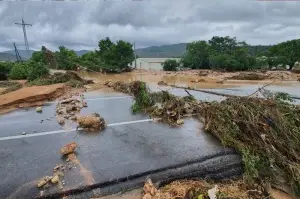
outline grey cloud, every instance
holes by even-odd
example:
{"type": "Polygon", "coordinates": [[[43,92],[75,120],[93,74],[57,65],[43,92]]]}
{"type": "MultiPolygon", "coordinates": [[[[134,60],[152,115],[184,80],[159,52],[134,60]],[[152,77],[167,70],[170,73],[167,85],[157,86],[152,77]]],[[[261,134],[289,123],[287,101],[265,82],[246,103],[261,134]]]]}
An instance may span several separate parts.
{"type": "Polygon", "coordinates": [[[107,36],[111,37],[114,41],[121,39],[136,43],[138,47],[186,42],[197,40],[209,39],[213,36],[234,36],[251,44],[272,44],[286,40],[297,38],[300,31],[300,14],[298,10],[300,2],[263,2],[244,0],[228,0],[224,1],[218,0],[205,1],[189,0],[171,0],[167,1],[151,0],[136,1],[124,0],[116,0],[98,1],[94,0],[84,1],[59,1],[0,1],[0,51],[12,47],[12,42],[16,42],[18,46],[22,49],[24,45],[22,29],[13,23],[21,21],[22,16],[27,23],[33,23],[32,27],[27,27],[28,40],[31,49],[40,49],[42,44],[54,49],[61,45],[79,50],[83,48],[90,49],[96,48],[99,40],[107,36]]]}

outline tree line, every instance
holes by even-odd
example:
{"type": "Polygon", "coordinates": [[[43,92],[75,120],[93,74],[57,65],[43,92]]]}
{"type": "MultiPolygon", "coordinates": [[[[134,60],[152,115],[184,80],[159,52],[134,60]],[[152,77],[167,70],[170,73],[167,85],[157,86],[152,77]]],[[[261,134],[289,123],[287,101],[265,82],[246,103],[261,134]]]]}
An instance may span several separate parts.
{"type": "Polygon", "coordinates": [[[187,45],[186,50],[179,63],[173,60],[168,60],[163,64],[164,70],[175,70],[180,66],[185,68],[198,69],[222,69],[228,71],[241,71],[257,69],[269,69],[273,68],[280,69],[284,69],[288,64],[290,68],[299,67],[298,61],[300,61],[300,39],[297,39],[280,43],[272,46],[259,46],[253,47],[243,41],[239,41],[234,37],[232,38],[228,36],[222,37],[214,36],[208,41],[201,40],[192,42],[187,45]]]}
{"type": "Polygon", "coordinates": [[[103,72],[117,72],[128,71],[132,62],[134,61],[134,51],[131,43],[121,40],[113,43],[108,36],[106,38],[99,41],[98,45],[98,49],[89,52],[81,56],[77,56],[74,50],[69,49],[63,46],[59,47],[58,51],[54,52],[49,51],[46,47],[43,46],[40,51],[34,52],[29,60],[18,63],[19,62],[0,62],[0,79],[3,80],[8,78],[13,79],[24,79],[33,80],[45,76],[49,74],[49,68],[68,70],[76,70],[79,68],[83,68],[90,71],[103,72]]]}
{"type": "MultiPolygon", "coordinates": [[[[186,51],[179,62],[172,60],[167,60],[163,65],[164,70],[175,70],[181,67],[195,69],[222,69],[228,71],[239,71],[276,68],[277,69],[285,69],[286,65],[299,70],[300,52],[300,39],[291,40],[271,46],[257,46],[254,48],[243,41],[239,41],[234,37],[221,37],[215,36],[207,41],[202,40],[189,43],[186,47],[186,51]]],[[[30,59],[21,63],[13,62],[0,62],[0,79],[3,80],[7,78],[14,79],[27,79],[31,80],[39,78],[50,73],[48,68],[70,70],[75,70],[79,67],[84,68],[90,71],[105,72],[121,72],[130,70],[130,66],[134,59],[134,51],[131,43],[121,40],[113,42],[107,37],[98,42],[98,49],[89,52],[81,56],[77,56],[76,52],[61,45],[57,52],[51,52],[43,46],[40,51],[35,51],[30,59]]]]}

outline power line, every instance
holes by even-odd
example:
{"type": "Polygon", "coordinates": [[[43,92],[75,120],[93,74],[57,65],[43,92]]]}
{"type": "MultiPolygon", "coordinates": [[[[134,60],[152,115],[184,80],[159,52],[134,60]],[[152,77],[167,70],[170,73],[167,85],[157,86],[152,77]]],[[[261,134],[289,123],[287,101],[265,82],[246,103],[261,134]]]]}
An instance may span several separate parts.
{"type": "Polygon", "coordinates": [[[20,55],[15,44],[15,42],[13,43],[16,57],[17,61],[18,62],[22,62],[22,60],[20,55]]]}
{"type": "Polygon", "coordinates": [[[22,25],[24,37],[25,45],[28,55],[29,53],[29,46],[27,38],[26,30],[26,26],[32,26],[32,24],[28,24],[24,22],[23,17],[22,19],[22,23],[14,23],[17,25],[22,25]]]}

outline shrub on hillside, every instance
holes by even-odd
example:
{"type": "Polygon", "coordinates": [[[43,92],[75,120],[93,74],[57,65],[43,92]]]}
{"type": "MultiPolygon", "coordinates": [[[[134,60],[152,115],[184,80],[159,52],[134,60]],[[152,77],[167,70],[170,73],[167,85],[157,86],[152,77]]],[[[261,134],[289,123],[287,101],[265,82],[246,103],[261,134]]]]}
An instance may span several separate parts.
{"type": "Polygon", "coordinates": [[[162,63],[163,67],[163,70],[166,71],[176,71],[179,65],[177,61],[175,60],[169,60],[171,59],[164,61],[163,65],[162,63]]]}
{"type": "Polygon", "coordinates": [[[27,64],[21,63],[16,63],[12,68],[9,74],[9,78],[15,80],[27,79],[28,75],[28,69],[29,69],[27,64]]]}
{"type": "Polygon", "coordinates": [[[7,80],[8,75],[13,66],[13,62],[0,62],[0,81],[3,80],[7,80]]]}
{"type": "Polygon", "coordinates": [[[28,64],[28,70],[29,68],[27,79],[30,81],[43,77],[49,75],[49,68],[47,66],[40,62],[31,62],[29,63],[28,64]]]}

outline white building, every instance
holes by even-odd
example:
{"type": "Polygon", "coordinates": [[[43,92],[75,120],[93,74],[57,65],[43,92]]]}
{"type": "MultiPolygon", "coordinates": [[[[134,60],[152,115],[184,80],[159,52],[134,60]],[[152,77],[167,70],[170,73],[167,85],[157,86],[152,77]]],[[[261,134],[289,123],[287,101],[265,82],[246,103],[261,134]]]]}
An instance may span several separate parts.
{"type": "MultiPolygon", "coordinates": [[[[170,59],[175,60],[179,62],[180,60],[180,58],[138,58],[136,61],[136,67],[137,69],[152,70],[163,70],[162,63],[167,60],[170,59]]],[[[135,61],[133,61],[132,66],[134,69],[135,65],[135,61]]]]}

